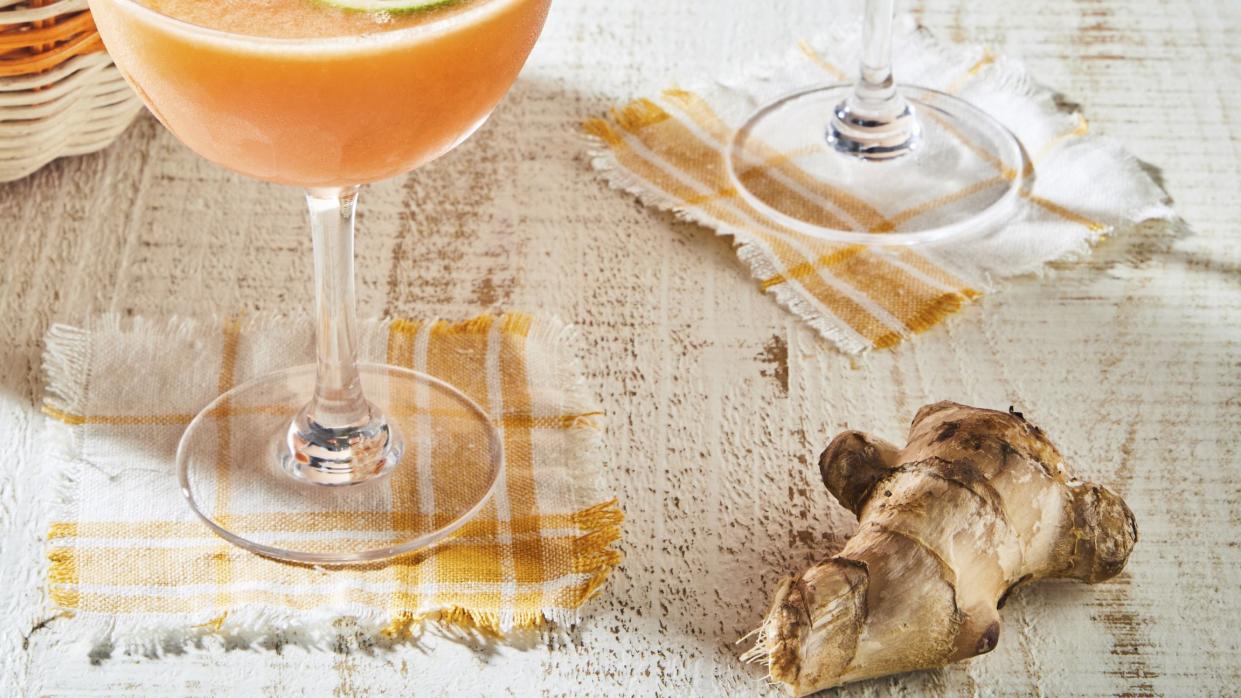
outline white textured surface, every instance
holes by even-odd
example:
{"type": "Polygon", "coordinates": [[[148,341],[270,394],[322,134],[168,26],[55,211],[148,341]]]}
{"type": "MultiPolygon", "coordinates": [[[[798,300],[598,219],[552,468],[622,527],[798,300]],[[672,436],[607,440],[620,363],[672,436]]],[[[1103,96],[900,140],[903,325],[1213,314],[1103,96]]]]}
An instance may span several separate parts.
{"type": "Polygon", "coordinates": [[[832,350],[755,288],[724,242],[601,186],[586,165],[576,123],[617,101],[714,68],[739,69],[748,56],[806,35],[847,5],[823,0],[779,0],[769,3],[703,1],[559,0],[529,68],[489,125],[458,151],[406,180],[375,187],[363,197],[359,299],[375,313],[469,315],[486,306],[550,311],[583,325],[589,375],[610,413],[610,483],[627,508],[626,561],[575,632],[511,647],[427,633],[420,646],[372,647],[343,630],[334,651],[234,649],[209,642],[152,658],[88,646],[64,618],[30,633],[43,616],[41,543],[49,483],[39,459],[40,336],[52,320],[76,322],[96,310],[148,314],[307,308],[309,247],[297,193],[230,175],[192,155],[147,117],[101,154],[56,163],[28,179],[0,187],[0,437],[6,445],[0,479],[0,693],[23,695],[440,695],[749,694],[765,690],[755,671],[739,665],[734,641],[761,617],[776,578],[836,549],[851,532],[851,517],[829,502],[812,465],[818,450],[845,424],[897,439],[918,405],[938,398],[1020,409],[1049,432],[1081,473],[1125,493],[1143,533],[1124,576],[1097,588],[1055,583],[1020,590],[1004,609],[1000,645],[992,654],[952,669],[862,684],[848,693],[1076,695],[1229,694],[1241,679],[1241,463],[1241,251],[1235,227],[1241,216],[1241,74],[1238,69],[1241,4],[1206,0],[923,2],[912,8],[940,36],[996,45],[1083,106],[1095,130],[1121,138],[1139,157],[1157,165],[1189,229],[1176,241],[1148,232],[1106,243],[1090,262],[1016,284],[905,347],[852,360],[832,350]]]}

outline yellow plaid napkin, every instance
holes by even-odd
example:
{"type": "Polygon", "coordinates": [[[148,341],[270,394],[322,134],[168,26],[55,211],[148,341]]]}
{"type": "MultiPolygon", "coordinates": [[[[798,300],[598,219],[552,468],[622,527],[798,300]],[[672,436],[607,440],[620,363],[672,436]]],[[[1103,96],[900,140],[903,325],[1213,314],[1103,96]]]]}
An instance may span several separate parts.
{"type": "MultiPolygon", "coordinates": [[[[585,393],[572,330],[556,321],[511,314],[480,317],[464,323],[391,321],[368,323],[361,335],[361,358],[424,370],[463,387],[480,404],[489,405],[503,433],[507,467],[500,487],[483,512],[437,548],[384,563],[333,569],[281,563],[253,555],[218,538],[193,516],[178,490],[173,458],[179,436],[195,412],[221,391],[262,372],[311,361],[314,350],[309,322],[267,319],[213,322],[98,319],[86,328],[55,325],[46,336],[49,473],[59,484],[61,510],[48,531],[50,598],[58,609],[98,623],[115,641],[146,640],[193,627],[236,636],[292,629],[328,631],[336,619],[352,616],[361,627],[400,634],[427,617],[499,632],[546,622],[572,623],[580,606],[595,593],[621,556],[614,546],[622,516],[615,501],[602,498],[596,485],[602,453],[601,412],[585,393]]],[[[234,496],[231,515],[260,521],[279,517],[279,503],[255,498],[234,496]]],[[[350,518],[353,528],[391,526],[389,511],[350,518]]],[[[418,509],[419,497],[399,496],[393,483],[391,500],[418,509]]],[[[350,533],[386,533],[368,528],[350,533]]]]}
{"type": "MultiPolygon", "coordinates": [[[[1037,176],[1017,218],[999,234],[928,247],[889,249],[826,243],[785,228],[745,203],[730,185],[722,154],[734,132],[758,106],[809,85],[850,81],[856,72],[860,27],[797,44],[783,60],[755,66],[746,75],[669,89],[613,110],[608,117],[589,120],[584,127],[595,145],[594,164],[614,186],[637,194],[645,201],[733,237],[740,258],[747,264],[762,288],[846,352],[888,347],[933,326],[993,286],[993,279],[1039,271],[1047,262],[1088,254],[1090,244],[1137,221],[1172,216],[1162,191],[1119,144],[1089,135],[1086,120],[1057,95],[1033,82],[1020,65],[976,47],[941,46],[907,16],[897,23],[894,63],[899,80],[957,94],[998,118],[1023,141],[1037,176]]],[[[821,188],[808,194],[797,153],[787,153],[763,166],[777,176],[753,177],[773,190],[763,197],[786,195],[856,230],[878,232],[898,230],[933,212],[940,201],[884,200],[883,193],[844,192],[821,188]]]]}

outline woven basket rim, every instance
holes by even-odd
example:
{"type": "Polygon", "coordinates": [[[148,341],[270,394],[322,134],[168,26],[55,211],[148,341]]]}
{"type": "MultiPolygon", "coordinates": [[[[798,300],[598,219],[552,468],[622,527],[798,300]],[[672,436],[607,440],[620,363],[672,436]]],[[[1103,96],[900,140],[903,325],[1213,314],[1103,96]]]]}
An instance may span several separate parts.
{"type": "Polygon", "coordinates": [[[64,15],[88,10],[87,0],[26,0],[12,5],[0,8],[0,28],[8,28],[25,23],[50,20],[64,15]]]}
{"type": "Polygon", "coordinates": [[[47,72],[80,55],[103,51],[104,47],[85,0],[29,0],[0,10],[0,79],[47,72]]]}

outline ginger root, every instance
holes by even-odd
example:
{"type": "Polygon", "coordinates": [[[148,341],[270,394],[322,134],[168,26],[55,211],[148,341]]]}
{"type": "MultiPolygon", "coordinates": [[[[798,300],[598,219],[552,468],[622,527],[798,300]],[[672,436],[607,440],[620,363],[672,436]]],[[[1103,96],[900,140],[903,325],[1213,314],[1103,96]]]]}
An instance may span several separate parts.
{"type": "Polygon", "coordinates": [[[1134,516],[1121,498],[1101,486],[1072,479],[1057,451],[1041,430],[1015,412],[1006,413],[943,402],[923,407],[914,418],[906,447],[902,449],[858,432],[842,432],[824,451],[819,462],[822,478],[832,495],[859,518],[858,531],[839,554],[781,582],[755,644],[743,658],[768,662],[771,678],[799,696],[848,682],[919,669],[933,668],[988,652],[996,646],[1000,628],[998,609],[1014,586],[1039,578],[1072,578],[1094,584],[1120,573],[1137,538],[1134,516]]]}

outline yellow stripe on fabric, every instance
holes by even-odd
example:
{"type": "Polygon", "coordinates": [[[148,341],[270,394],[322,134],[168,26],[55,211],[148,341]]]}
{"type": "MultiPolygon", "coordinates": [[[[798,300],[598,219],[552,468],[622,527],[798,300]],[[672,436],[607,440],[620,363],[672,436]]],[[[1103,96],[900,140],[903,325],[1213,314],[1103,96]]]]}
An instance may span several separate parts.
{"type": "Polygon", "coordinates": [[[901,248],[895,252],[895,256],[903,263],[945,286],[953,289],[970,299],[975,299],[981,296],[980,292],[970,287],[968,283],[952,274],[941,266],[929,260],[922,255],[908,248],[901,248]]]}
{"type": "MultiPolygon", "coordinates": [[[[530,515],[538,511],[532,434],[530,427],[506,426],[504,430],[506,466],[505,476],[510,519],[508,526],[512,535],[538,532],[538,519],[530,515]]],[[[504,318],[499,329],[498,365],[501,395],[505,413],[528,415],[533,412],[528,369],[528,343],[531,317],[522,315],[509,315],[504,318]]],[[[532,583],[547,577],[542,537],[531,536],[513,540],[513,573],[518,584],[532,583]]],[[[536,594],[520,594],[513,600],[517,609],[541,608],[545,606],[540,589],[536,594]]]]}
{"type": "Polygon", "coordinates": [[[935,198],[904,210],[893,216],[892,220],[895,225],[899,226],[917,217],[935,210],[943,206],[982,192],[992,188],[1004,185],[1009,180],[999,175],[990,179],[977,182],[954,193],[935,198]]]}
{"type": "Polygon", "coordinates": [[[1042,197],[1027,194],[1026,198],[1035,204],[1067,220],[1080,224],[1084,226],[1093,232],[1099,232],[1106,230],[1107,226],[1090,218],[1072,211],[1065,207],[1042,197]]]}
{"type": "MultiPolygon", "coordinates": [[[[854,300],[831,288],[817,274],[804,277],[802,284],[807,292],[826,307],[835,317],[869,342],[890,342],[893,329],[854,300]]],[[[768,245],[784,269],[795,268],[799,265],[811,263],[806,257],[792,248],[782,235],[795,238],[806,239],[795,232],[770,221],[741,201],[736,201],[736,208],[761,225],[782,234],[768,234],[743,221],[740,217],[717,204],[704,205],[701,209],[724,223],[745,229],[768,245]]],[[[621,135],[617,134],[618,140],[613,141],[613,152],[622,164],[678,200],[683,201],[694,194],[693,190],[631,148],[621,135]]],[[[676,152],[667,152],[672,165],[698,181],[711,185],[711,173],[693,167],[693,163],[675,160],[676,152]]],[[[809,242],[811,246],[824,250],[835,249],[840,246],[809,242]]],[[[680,125],[681,133],[676,137],[697,138],[680,125]]],[[[646,147],[651,147],[642,140],[644,129],[632,135],[646,147]]],[[[717,184],[721,162],[714,162],[717,184]]],[[[594,124],[591,128],[600,129],[599,124],[594,124]]]]}
{"type": "Polygon", "coordinates": [[[433,324],[431,330],[433,337],[441,337],[479,335],[486,336],[489,332],[496,317],[490,315],[481,315],[474,318],[457,323],[441,320],[433,324]]]}
{"type": "MultiPolygon", "coordinates": [[[[389,485],[391,508],[387,523],[398,535],[412,531],[435,528],[435,512],[421,512],[418,467],[398,467],[391,476],[389,485]],[[430,526],[417,522],[418,518],[429,519],[430,526]]],[[[415,344],[423,323],[397,320],[390,325],[385,358],[388,364],[415,369],[415,344]]],[[[391,565],[392,579],[398,586],[398,591],[384,599],[382,606],[394,614],[405,608],[417,608],[420,600],[408,590],[423,581],[420,575],[423,565],[398,565],[391,565]]],[[[409,443],[402,459],[419,467],[416,443],[409,443]]],[[[407,386],[398,395],[403,402],[417,409],[416,397],[407,386]]],[[[392,415],[401,424],[403,415],[392,415]]],[[[411,431],[401,425],[408,435],[411,431]]]]}
{"type": "MultiPolygon", "coordinates": [[[[900,276],[903,281],[894,285],[890,284],[887,292],[891,296],[871,296],[897,317],[913,332],[924,332],[936,323],[961,308],[965,300],[972,300],[981,296],[979,292],[923,257],[909,250],[901,250],[896,255],[900,261],[940,284],[949,288],[947,292],[933,287],[903,271],[900,276]],[[917,296],[905,299],[905,282],[921,291],[917,296]],[[907,302],[894,304],[883,299],[893,297],[907,302]]],[[[860,246],[853,246],[833,255],[828,255],[816,260],[816,265],[835,266],[850,259],[866,248],[860,246]]],[[[880,263],[880,257],[870,257],[865,265],[881,271],[887,269],[897,270],[900,268],[880,263]]],[[[783,275],[762,280],[761,286],[765,289],[788,281],[783,275]]],[[[810,265],[804,265],[789,272],[795,279],[814,272],[810,265]]],[[[899,338],[890,335],[882,339],[888,347],[899,338]]],[[[864,267],[861,271],[863,277],[870,278],[870,271],[864,267]]]]}
{"type": "Polygon", "coordinates": [[[960,143],[981,159],[989,164],[1006,180],[1011,181],[1018,175],[1015,169],[1005,167],[997,155],[989,150],[980,146],[964,134],[950,122],[932,110],[924,110],[920,113],[935,121],[943,130],[951,135],[960,143]]]}
{"type": "MultiPolygon", "coordinates": [[[[426,371],[452,384],[480,405],[488,405],[488,389],[486,377],[487,349],[495,317],[486,315],[461,323],[438,322],[431,326],[426,351],[426,371]]],[[[473,503],[476,493],[472,482],[464,488],[454,486],[461,481],[460,464],[491,457],[489,446],[475,434],[470,438],[436,438],[433,444],[430,467],[437,511],[464,511],[473,503]]],[[[436,551],[434,580],[443,584],[465,579],[495,579],[500,577],[500,543],[482,549],[473,548],[469,554],[443,555],[436,551]]],[[[479,535],[494,535],[496,514],[494,497],[471,523],[486,530],[479,535]]],[[[449,585],[440,589],[435,596],[421,601],[432,606],[458,604],[449,585]]],[[[476,603],[493,606],[501,604],[499,588],[476,603]]],[[[413,597],[400,604],[407,608],[415,607],[420,599],[413,597]]],[[[437,397],[432,393],[433,406],[437,397]]],[[[471,414],[468,423],[475,421],[471,414]]]]}
{"type": "MultiPolygon", "coordinates": [[[[485,561],[505,583],[499,587],[498,602],[504,609],[517,609],[516,588],[511,583],[517,578],[518,556],[517,545],[513,538],[512,522],[514,506],[510,482],[516,475],[521,459],[519,455],[509,451],[513,446],[511,435],[507,429],[500,429],[500,436],[504,444],[506,464],[492,500],[494,505],[497,545],[492,554],[495,565],[491,560],[485,561]]],[[[487,388],[487,401],[483,402],[491,414],[503,414],[507,412],[509,398],[503,381],[505,345],[511,340],[505,333],[504,321],[493,327],[487,338],[485,363],[481,374],[485,380],[487,388]]]]}
{"type": "Polygon", "coordinates": [[[833,64],[818,52],[814,50],[807,40],[803,39],[798,41],[798,47],[807,58],[813,63],[830,76],[838,80],[845,81],[848,77],[845,72],[833,64]]]}
{"type": "Polygon", "coordinates": [[[193,419],[194,415],[186,413],[178,413],[158,415],[82,415],[70,413],[45,404],[40,408],[43,414],[71,426],[80,426],[88,424],[115,426],[182,426],[188,424],[193,419]]]}
{"type": "Polygon", "coordinates": [[[623,129],[630,132],[634,132],[665,121],[671,117],[663,109],[648,99],[641,98],[632,101],[622,107],[611,109],[612,120],[623,129]]]}
{"type": "MultiPolygon", "coordinates": [[[[809,153],[780,153],[770,146],[760,145],[757,149],[763,163],[754,166],[740,176],[744,178],[754,171],[763,172],[764,180],[758,184],[764,188],[758,190],[762,199],[793,198],[818,211],[824,211],[821,206],[805,198],[803,194],[765,174],[765,168],[773,167],[803,188],[832,203],[856,221],[866,230],[872,232],[890,231],[893,227],[880,211],[859,197],[826,185],[821,181],[808,175],[792,161],[793,157],[809,153]]],[[[663,91],[664,97],[714,140],[717,154],[732,138],[733,132],[703,98],[688,90],[676,88],[663,91]]],[[[825,221],[839,229],[855,229],[837,218],[835,223],[825,221]]],[[[813,221],[812,217],[806,215],[805,220],[813,221]]]]}
{"type": "MultiPolygon", "coordinates": [[[[229,509],[232,459],[231,428],[230,400],[226,396],[220,403],[225,410],[217,429],[217,458],[219,462],[215,503],[217,516],[226,516],[229,509]]],[[[240,321],[236,318],[232,318],[224,323],[221,347],[221,362],[217,385],[217,394],[223,395],[232,389],[235,383],[236,360],[240,335],[240,321]]]]}
{"type": "Polygon", "coordinates": [[[862,245],[849,245],[829,253],[821,255],[812,262],[806,262],[790,268],[786,273],[769,277],[760,281],[760,288],[767,290],[774,286],[793,280],[801,281],[807,276],[817,274],[820,267],[829,267],[847,259],[854,257],[866,251],[866,247],[862,245]]]}
{"type": "MultiPolygon", "coordinates": [[[[119,426],[183,426],[188,424],[195,415],[184,414],[146,415],[85,415],[70,413],[45,404],[42,408],[43,414],[71,426],[94,425],[119,426]]],[[[540,429],[573,429],[589,424],[592,418],[604,415],[602,411],[537,416],[514,414],[502,416],[496,421],[503,426],[540,429]]],[[[300,407],[295,404],[280,405],[264,405],[212,410],[209,415],[215,417],[255,414],[294,414],[300,407]]],[[[451,408],[419,410],[410,408],[404,409],[399,405],[392,410],[392,415],[409,416],[420,414],[432,416],[447,416],[464,414],[464,410],[451,408]]]]}
{"type": "Polygon", "coordinates": [[[577,607],[596,594],[610,573],[623,559],[623,553],[611,545],[620,538],[620,527],[625,517],[614,499],[575,513],[573,518],[583,534],[573,542],[573,572],[588,575],[588,583],[578,588],[568,589],[558,597],[558,604],[570,607],[577,607]]]}
{"type": "Polygon", "coordinates": [[[53,603],[62,609],[70,610],[80,608],[81,599],[77,588],[80,582],[80,572],[76,557],[71,549],[60,548],[50,550],[48,554],[49,566],[48,576],[49,580],[49,587],[48,594],[53,603]]]}
{"type": "Polygon", "coordinates": [[[995,62],[996,56],[989,51],[984,51],[982,57],[975,62],[965,73],[952,81],[944,91],[950,94],[956,94],[962,90],[965,86],[985,68],[995,62]]]}
{"type": "Polygon", "coordinates": [[[526,354],[524,343],[528,338],[533,325],[533,316],[525,313],[505,313],[501,319],[501,332],[508,336],[518,337],[522,340],[523,346],[521,354],[523,357],[523,366],[526,354]]]}
{"type": "MultiPolygon", "coordinates": [[[[234,514],[230,522],[240,533],[260,533],[278,530],[293,533],[310,533],[348,530],[379,531],[388,529],[391,512],[324,512],[298,513],[270,512],[247,514],[234,514]]],[[[214,540],[213,535],[198,521],[84,521],[53,523],[49,528],[48,539],[52,541],[76,538],[156,541],[176,538],[214,540]]],[[[538,514],[514,518],[514,525],[524,530],[553,530],[571,528],[577,524],[572,514],[538,514]]],[[[457,517],[450,514],[415,514],[410,514],[415,528],[446,525],[457,517]]],[[[467,538],[485,536],[491,529],[475,519],[462,525],[455,537],[467,538]]]]}
{"type": "Polygon", "coordinates": [[[960,309],[966,298],[956,292],[946,292],[929,284],[899,267],[888,263],[879,255],[858,256],[854,255],[841,260],[832,266],[832,273],[844,282],[858,288],[865,288],[869,296],[889,313],[900,320],[908,330],[917,333],[923,332],[947,315],[960,309]]]}
{"type": "MultiPolygon", "coordinates": [[[[555,574],[528,574],[516,580],[497,563],[505,544],[499,541],[496,520],[478,521],[473,528],[477,536],[456,535],[439,544],[433,551],[399,558],[394,562],[367,567],[351,566],[349,578],[390,585],[393,581],[385,567],[398,567],[407,572],[398,578],[398,592],[404,600],[419,601],[407,593],[418,588],[406,583],[437,584],[450,588],[440,590],[440,600],[451,597],[454,583],[495,584],[494,597],[498,603],[501,584],[538,585],[572,571],[573,561],[565,560],[555,574]],[[439,573],[425,576],[419,574],[432,558],[439,573]]],[[[204,543],[157,547],[95,546],[56,547],[57,558],[70,569],[85,572],[60,583],[70,587],[85,584],[174,590],[192,580],[210,580],[218,563],[216,544],[203,539],[204,543]]],[[[260,582],[296,584],[330,583],[331,579],[312,566],[274,564],[265,558],[245,556],[237,558],[229,584],[209,583],[222,594],[240,584],[260,582]]],[[[335,548],[337,543],[353,541],[361,544],[376,545],[374,538],[344,538],[318,541],[299,539],[299,546],[312,551],[324,551],[335,548]]],[[[518,544],[542,547],[545,541],[579,539],[572,527],[560,533],[543,536],[524,534],[517,538],[518,544]]],[[[287,544],[293,541],[275,536],[270,539],[273,545],[287,544]]],[[[541,564],[541,558],[527,558],[527,565],[541,564]]],[[[425,599],[432,605],[438,605],[434,599],[425,599]]],[[[417,603],[398,608],[416,608],[417,603]]],[[[472,595],[487,595],[484,590],[472,595]]]]}
{"type": "MultiPolygon", "coordinates": [[[[876,256],[861,258],[855,253],[865,248],[858,246],[854,254],[839,254],[833,259],[821,258],[820,264],[832,266],[834,274],[843,281],[858,287],[865,286],[870,297],[895,317],[899,318],[908,330],[917,333],[924,332],[947,316],[959,310],[965,301],[978,297],[977,291],[966,288],[946,292],[932,286],[896,266],[888,264],[876,256]]],[[[891,346],[901,340],[897,334],[890,334],[877,341],[876,346],[891,346]]],[[[784,278],[774,277],[763,281],[764,287],[784,282],[784,278]]],[[[794,270],[802,274],[810,273],[809,269],[794,270]]],[[[923,259],[923,267],[930,264],[923,259]]]]}
{"type": "Polygon", "coordinates": [[[509,496],[510,516],[514,533],[520,532],[518,521],[523,520],[537,525],[537,519],[532,516],[537,510],[537,506],[531,429],[534,421],[527,366],[528,352],[527,344],[531,325],[529,316],[510,315],[504,317],[499,330],[498,365],[501,394],[506,415],[514,414],[524,418],[505,425],[506,478],[509,496]]]}
{"type": "Polygon", "coordinates": [[[1079,113],[1075,113],[1076,125],[1071,129],[1063,132],[1052,137],[1041,147],[1037,153],[1031,156],[1031,161],[1032,165],[1036,165],[1048,156],[1056,147],[1069,140],[1087,135],[1089,131],[1089,122],[1079,113]]]}
{"type": "Polygon", "coordinates": [[[547,416],[548,415],[531,415],[513,414],[505,415],[501,422],[505,428],[520,429],[552,429],[569,430],[581,428],[594,428],[597,423],[596,418],[604,416],[605,412],[597,410],[588,412],[547,416]]]}
{"type": "Polygon", "coordinates": [[[389,326],[389,346],[391,346],[392,336],[396,335],[403,338],[410,338],[417,333],[422,326],[422,321],[414,321],[402,318],[397,318],[392,320],[389,326]]]}
{"type": "MultiPolygon", "coordinates": [[[[217,477],[214,519],[222,525],[227,525],[231,496],[232,442],[231,438],[232,418],[228,413],[217,419],[217,477]]],[[[237,356],[240,337],[240,319],[231,318],[224,323],[221,350],[221,363],[217,386],[218,394],[223,395],[235,386],[237,356]]],[[[210,571],[221,590],[215,601],[220,608],[228,608],[232,599],[224,590],[232,576],[231,556],[235,553],[233,547],[223,542],[211,557],[214,563],[210,571]]],[[[226,396],[219,405],[227,412],[232,405],[226,396]]]]}

